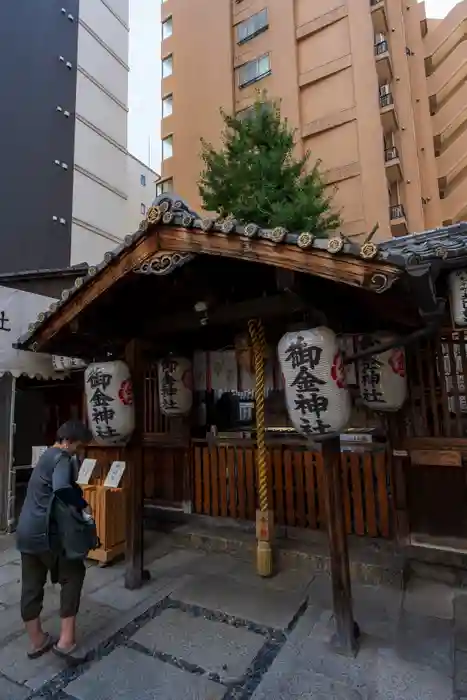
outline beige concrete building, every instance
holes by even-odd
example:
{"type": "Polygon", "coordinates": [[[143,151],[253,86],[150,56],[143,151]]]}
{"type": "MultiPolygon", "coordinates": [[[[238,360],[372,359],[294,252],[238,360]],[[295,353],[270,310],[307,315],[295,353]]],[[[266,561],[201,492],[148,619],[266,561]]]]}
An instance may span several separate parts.
{"type": "Polygon", "coordinates": [[[128,118],[129,44],[129,0],[80,0],[78,22],[76,106],[75,121],[72,225],[70,264],[83,262],[96,263],[101,261],[105,253],[118,245],[127,233],[136,230],[156,192],[156,173],[130,154],[127,149],[128,118]]]}
{"type": "Polygon", "coordinates": [[[138,228],[141,221],[145,216],[148,208],[155,199],[157,187],[156,182],[159,178],[158,174],[141,161],[131,154],[128,154],[126,166],[127,170],[127,209],[126,232],[135,232],[138,228]]]}
{"type": "Polygon", "coordinates": [[[321,159],[328,186],[334,190],[334,206],[342,212],[344,234],[363,234],[379,222],[378,238],[403,235],[467,218],[467,186],[463,183],[467,173],[467,41],[467,0],[460,1],[444,21],[426,20],[425,5],[414,0],[211,0],[162,0],[162,179],[158,186],[158,192],[173,190],[200,209],[197,185],[201,164],[199,156],[201,136],[218,146],[222,124],[219,107],[232,113],[248,109],[260,89],[280,100],[282,113],[297,130],[297,153],[310,151],[313,159],[321,159]]]}

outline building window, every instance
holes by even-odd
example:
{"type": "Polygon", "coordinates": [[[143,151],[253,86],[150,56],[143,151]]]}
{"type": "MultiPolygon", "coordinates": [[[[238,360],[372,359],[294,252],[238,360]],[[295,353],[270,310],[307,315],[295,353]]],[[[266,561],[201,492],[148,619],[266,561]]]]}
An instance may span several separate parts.
{"type": "Polygon", "coordinates": [[[173,56],[174,55],[170,54],[162,60],[162,78],[166,78],[172,75],[173,71],[173,56]]]}
{"type": "Polygon", "coordinates": [[[173,33],[173,22],[172,17],[170,17],[166,19],[166,20],[162,22],[162,40],[167,39],[171,37],[173,33]]]}
{"type": "Polygon", "coordinates": [[[172,115],[173,109],[173,95],[172,94],[165,96],[162,100],[162,117],[164,118],[168,117],[172,115]]]}
{"type": "Polygon", "coordinates": [[[156,194],[157,196],[161,196],[163,194],[171,193],[173,190],[173,180],[174,179],[170,178],[156,184],[156,194]]]}
{"type": "Polygon", "coordinates": [[[145,215],[146,213],[146,205],[143,203],[141,203],[141,205],[140,210],[142,215],[145,215]]]}
{"type": "Polygon", "coordinates": [[[140,182],[141,186],[145,187],[146,185],[146,178],[145,174],[141,174],[140,177],[140,182]]]}
{"type": "Polygon", "coordinates": [[[166,160],[172,157],[173,155],[173,136],[171,135],[169,136],[168,136],[162,140],[162,160],[166,160]]]}
{"type": "Polygon", "coordinates": [[[238,75],[239,87],[244,87],[261,79],[269,75],[271,71],[270,64],[270,54],[266,54],[262,56],[246,63],[238,69],[238,75]]]}
{"type": "Polygon", "coordinates": [[[264,9],[236,25],[236,33],[237,43],[241,44],[253,38],[262,32],[268,30],[268,10],[264,9]]]}

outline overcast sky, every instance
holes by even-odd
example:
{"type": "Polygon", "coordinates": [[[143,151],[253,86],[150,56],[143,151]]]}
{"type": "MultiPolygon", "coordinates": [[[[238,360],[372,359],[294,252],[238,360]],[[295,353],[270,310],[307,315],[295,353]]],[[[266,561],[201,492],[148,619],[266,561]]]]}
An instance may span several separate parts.
{"type": "MultiPolygon", "coordinates": [[[[130,0],[130,58],[129,103],[130,107],[128,147],[131,153],[157,171],[160,169],[161,156],[160,137],[161,94],[160,79],[160,10],[161,0],[130,0]]],[[[458,0],[426,0],[427,16],[435,18],[443,18],[456,4],[458,0]]]]}

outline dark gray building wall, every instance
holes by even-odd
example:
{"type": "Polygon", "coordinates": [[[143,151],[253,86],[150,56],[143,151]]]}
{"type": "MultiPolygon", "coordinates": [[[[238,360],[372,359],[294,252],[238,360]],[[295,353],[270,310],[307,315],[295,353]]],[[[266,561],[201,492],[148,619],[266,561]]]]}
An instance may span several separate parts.
{"type": "Polygon", "coordinates": [[[72,288],[77,277],[82,275],[68,276],[64,278],[60,277],[46,279],[28,280],[9,282],[0,281],[0,286],[8,287],[35,294],[49,297],[59,299],[63,291],[72,288]]]}
{"type": "Polygon", "coordinates": [[[73,169],[79,0],[0,0],[0,173],[0,272],[66,267],[70,261],[73,184],[73,169]],[[57,159],[68,166],[67,170],[53,163],[57,159]],[[65,219],[65,225],[53,221],[54,216],[65,219]],[[66,109],[71,115],[67,118],[64,113],[66,109]],[[59,105],[63,111],[57,111],[59,105]]]}

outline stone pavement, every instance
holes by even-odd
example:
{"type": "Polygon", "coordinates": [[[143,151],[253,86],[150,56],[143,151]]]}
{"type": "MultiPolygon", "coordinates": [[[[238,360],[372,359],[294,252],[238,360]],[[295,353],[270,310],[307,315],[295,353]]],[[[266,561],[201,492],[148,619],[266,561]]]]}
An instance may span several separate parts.
{"type": "MultiPolygon", "coordinates": [[[[281,700],[287,698],[322,700],[467,700],[467,591],[450,584],[414,578],[404,592],[389,586],[354,585],[355,615],[363,631],[362,646],[356,659],[335,655],[329,644],[332,628],[330,581],[325,573],[312,574],[305,563],[283,571],[270,581],[257,579],[252,563],[227,555],[173,548],[169,537],[153,534],[156,544],[146,552],[152,579],[142,590],[131,592],[124,589],[122,564],[103,569],[89,565],[80,615],[80,651],[85,658],[80,665],[70,668],[50,654],[31,662],[25,656],[27,644],[19,616],[20,567],[18,557],[7,537],[0,542],[0,700],[199,700],[281,700]]],[[[47,589],[44,616],[46,630],[56,632],[58,591],[47,589]]]]}

